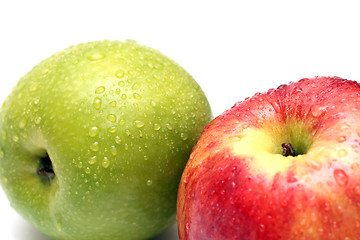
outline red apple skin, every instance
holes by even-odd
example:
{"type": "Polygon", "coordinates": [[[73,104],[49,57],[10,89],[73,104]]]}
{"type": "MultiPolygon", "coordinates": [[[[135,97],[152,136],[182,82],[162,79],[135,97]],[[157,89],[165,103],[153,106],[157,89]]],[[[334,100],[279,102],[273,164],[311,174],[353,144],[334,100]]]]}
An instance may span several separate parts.
{"type": "Polygon", "coordinates": [[[177,216],[179,236],[181,240],[230,239],[255,240],[310,239],[331,240],[360,239],[360,85],[356,82],[334,77],[317,77],[293,82],[254,96],[236,104],[231,108],[213,120],[205,129],[193,151],[182,176],[178,194],[178,211],[177,216]],[[281,155],[281,146],[273,153],[263,149],[268,146],[267,135],[280,143],[282,139],[298,139],[300,143],[309,145],[306,151],[295,157],[281,155]],[[248,145],[241,142],[260,132],[259,138],[253,137],[259,142],[251,143],[251,152],[241,148],[248,145]],[[299,129],[292,131],[299,124],[299,129]]]}

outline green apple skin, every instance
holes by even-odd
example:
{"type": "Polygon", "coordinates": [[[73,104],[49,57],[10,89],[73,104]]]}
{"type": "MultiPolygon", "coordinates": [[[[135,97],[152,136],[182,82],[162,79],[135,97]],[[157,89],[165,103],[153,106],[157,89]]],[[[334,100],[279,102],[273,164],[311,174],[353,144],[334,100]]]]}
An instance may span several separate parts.
{"type": "Polygon", "coordinates": [[[212,117],[210,106],[201,88],[183,68],[158,51],[138,44],[134,41],[113,41],[105,40],[76,45],[59,52],[40,63],[21,79],[2,105],[0,116],[0,177],[1,185],[14,209],[40,231],[55,239],[99,240],[114,239],[146,239],[156,235],[175,222],[177,190],[181,175],[191,151],[203,129],[210,121],[212,117]],[[51,178],[48,171],[40,173],[47,155],[50,159],[54,174],[51,178]]]}

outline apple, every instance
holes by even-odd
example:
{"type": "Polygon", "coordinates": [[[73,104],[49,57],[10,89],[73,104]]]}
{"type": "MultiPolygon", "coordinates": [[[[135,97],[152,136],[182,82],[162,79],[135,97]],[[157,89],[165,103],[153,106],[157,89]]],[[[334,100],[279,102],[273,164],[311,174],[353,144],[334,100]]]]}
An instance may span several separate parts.
{"type": "Polygon", "coordinates": [[[323,240],[360,239],[360,83],[335,77],[316,77],[311,79],[304,79],[278,87],[239,102],[212,121],[205,129],[192,153],[182,176],[178,194],[178,212],[177,216],[179,235],[181,240],[194,239],[241,239],[252,240],[319,239],[323,240]]]}
{"type": "Polygon", "coordinates": [[[57,53],[37,65],[21,79],[2,105],[0,116],[0,177],[1,185],[13,208],[24,218],[42,232],[55,239],[97,240],[116,239],[145,239],[156,235],[175,222],[177,191],[181,175],[192,149],[203,129],[211,120],[211,110],[203,91],[190,75],[176,63],[156,50],[138,44],[134,41],[115,41],[104,40],[75,45],[57,53]]]}

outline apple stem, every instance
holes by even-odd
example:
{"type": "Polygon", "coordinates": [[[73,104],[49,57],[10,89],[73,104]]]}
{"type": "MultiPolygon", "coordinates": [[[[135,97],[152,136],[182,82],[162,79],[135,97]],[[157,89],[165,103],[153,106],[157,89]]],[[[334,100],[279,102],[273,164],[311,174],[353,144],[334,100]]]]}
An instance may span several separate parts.
{"type": "Polygon", "coordinates": [[[294,158],[295,154],[295,150],[292,146],[291,143],[283,143],[282,145],[283,151],[282,155],[286,157],[289,156],[293,156],[294,158]]]}

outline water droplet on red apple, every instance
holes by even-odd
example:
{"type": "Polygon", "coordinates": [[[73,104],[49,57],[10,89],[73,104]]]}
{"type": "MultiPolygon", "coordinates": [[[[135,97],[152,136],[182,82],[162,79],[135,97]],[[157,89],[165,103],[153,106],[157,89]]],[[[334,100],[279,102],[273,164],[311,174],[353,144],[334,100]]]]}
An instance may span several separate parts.
{"type": "Polygon", "coordinates": [[[355,194],[360,195],[360,186],[358,185],[354,187],[354,190],[355,194]]]}
{"type": "Polygon", "coordinates": [[[346,136],[339,136],[337,139],[337,141],[341,143],[345,141],[346,141],[346,136]]]}
{"type": "Polygon", "coordinates": [[[281,111],[281,109],[279,103],[276,101],[272,102],[271,104],[276,113],[280,113],[281,111]]]}
{"type": "Polygon", "coordinates": [[[321,170],[322,166],[323,165],[319,162],[315,160],[313,161],[311,161],[309,166],[313,169],[318,171],[321,170]]]}
{"type": "Polygon", "coordinates": [[[334,173],[334,176],[335,180],[338,185],[343,186],[347,185],[348,181],[348,177],[344,170],[340,169],[335,169],[333,175],[334,173]]]}
{"type": "Polygon", "coordinates": [[[316,118],[317,118],[324,114],[326,110],[326,107],[320,106],[314,106],[311,110],[311,115],[316,118]]]}
{"type": "Polygon", "coordinates": [[[342,158],[343,157],[347,156],[348,154],[347,150],[343,149],[340,149],[338,152],[338,156],[342,158]]]}

